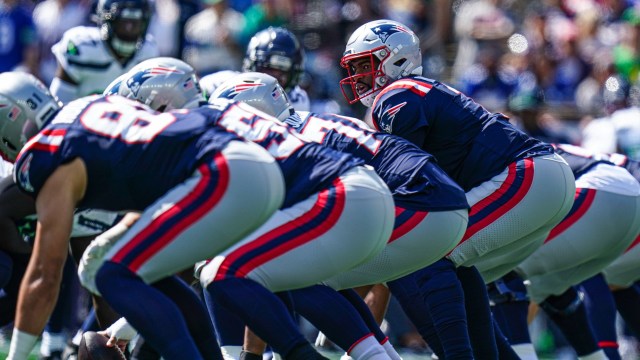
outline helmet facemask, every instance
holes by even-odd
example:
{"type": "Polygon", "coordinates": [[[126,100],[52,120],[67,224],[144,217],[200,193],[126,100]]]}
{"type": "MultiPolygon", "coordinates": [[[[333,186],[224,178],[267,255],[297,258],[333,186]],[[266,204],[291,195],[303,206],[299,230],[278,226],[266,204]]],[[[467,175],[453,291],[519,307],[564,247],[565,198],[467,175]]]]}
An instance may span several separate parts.
{"type": "Polygon", "coordinates": [[[368,107],[372,106],[376,95],[391,82],[410,75],[422,75],[422,57],[417,36],[405,26],[395,21],[383,19],[369,22],[356,29],[347,42],[343,58],[341,60],[341,66],[347,69],[349,76],[340,82],[344,96],[351,105],[360,99],[362,104],[368,107]],[[370,69],[374,69],[368,75],[371,79],[366,78],[364,86],[370,88],[364,93],[361,88],[363,83],[361,78],[367,75],[358,60],[364,58],[370,59],[370,69]]]}
{"type": "Polygon", "coordinates": [[[372,50],[350,55],[344,56],[341,61],[340,65],[348,71],[348,77],[340,80],[340,86],[343,94],[351,105],[358,101],[362,102],[365,106],[370,107],[378,92],[389,83],[389,79],[385,73],[383,67],[384,63],[390,54],[386,46],[382,46],[372,50]]]}
{"type": "Polygon", "coordinates": [[[278,27],[276,28],[270,27],[255,34],[250,41],[247,48],[242,68],[244,72],[261,72],[266,73],[276,78],[286,91],[291,91],[299,82],[304,66],[304,52],[302,47],[295,35],[286,29],[278,27]]]}
{"type": "Polygon", "coordinates": [[[131,58],[142,45],[144,41],[149,23],[150,17],[150,11],[147,7],[134,3],[129,5],[126,1],[122,3],[116,2],[112,3],[110,8],[101,10],[100,19],[102,37],[117,55],[126,58],[131,58]]]}

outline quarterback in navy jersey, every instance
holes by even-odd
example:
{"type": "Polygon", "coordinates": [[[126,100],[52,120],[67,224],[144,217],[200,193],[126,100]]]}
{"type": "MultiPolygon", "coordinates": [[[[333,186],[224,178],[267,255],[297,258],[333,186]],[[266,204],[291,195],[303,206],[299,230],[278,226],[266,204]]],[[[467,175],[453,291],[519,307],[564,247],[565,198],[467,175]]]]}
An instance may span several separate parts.
{"type": "Polygon", "coordinates": [[[189,287],[172,275],[198,261],[213,257],[258,227],[281,205],[284,195],[282,175],[274,159],[263,149],[213,125],[204,114],[182,112],[159,114],[136,102],[117,96],[91,96],[69,103],[28,142],[18,156],[13,178],[21,190],[35,198],[39,223],[32,258],[21,288],[9,359],[25,359],[55,304],[61,264],[66,257],[71,218],[75,208],[87,208],[142,212],[138,221],[121,233],[118,241],[104,254],[91,291],[102,295],[115,311],[126,317],[165,358],[215,359],[221,356],[217,346],[211,346],[216,334],[207,318],[206,309],[189,287]]]}
{"type": "MultiPolygon", "coordinates": [[[[350,74],[340,82],[343,93],[350,103],[360,102],[373,110],[370,125],[376,129],[403,137],[435,156],[439,164],[465,191],[471,207],[468,228],[461,242],[448,257],[459,268],[476,266],[487,283],[494,281],[507,273],[541,245],[549,231],[558,223],[571,208],[575,186],[571,170],[563,160],[555,154],[551,146],[528,136],[511,125],[503,115],[490,113],[465,95],[445,84],[421,76],[422,60],[418,37],[403,24],[389,20],[377,20],[362,25],[350,36],[340,63],[350,74]]],[[[493,356],[476,354],[479,359],[493,356]]],[[[491,340],[479,342],[487,345],[491,340]]]]}

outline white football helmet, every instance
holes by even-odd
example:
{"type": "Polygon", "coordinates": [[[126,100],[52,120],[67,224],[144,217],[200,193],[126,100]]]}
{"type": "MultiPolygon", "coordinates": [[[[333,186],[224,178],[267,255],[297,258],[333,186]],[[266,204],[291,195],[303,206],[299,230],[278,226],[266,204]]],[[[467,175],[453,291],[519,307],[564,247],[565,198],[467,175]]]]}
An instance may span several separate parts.
{"type": "Polygon", "coordinates": [[[218,98],[225,98],[243,102],[267,114],[275,117],[282,121],[295,113],[293,108],[285,91],[274,77],[264,73],[252,72],[248,72],[239,74],[231,79],[226,81],[218,87],[209,99],[210,102],[218,98]]]}
{"type": "Polygon", "coordinates": [[[204,100],[194,69],[184,61],[169,57],[159,57],[146,60],[133,67],[130,71],[114,80],[105,90],[104,94],[117,94],[127,98],[136,100],[149,106],[153,109],[162,112],[174,109],[191,108],[197,107],[199,103],[204,100]]]}
{"type": "Polygon", "coordinates": [[[24,72],[5,72],[0,74],[0,155],[8,161],[13,162],[26,142],[40,130],[57,112],[61,106],[57,100],[49,91],[42,82],[32,75],[24,72]]]}
{"type": "Polygon", "coordinates": [[[398,22],[390,20],[375,20],[367,23],[356,29],[349,39],[343,56],[339,65],[348,70],[349,76],[339,82],[344,96],[351,105],[359,100],[364,105],[368,107],[372,106],[375,96],[386,86],[393,81],[409,75],[422,75],[422,57],[417,36],[406,26],[398,22]],[[365,59],[370,62],[370,72],[355,74],[351,61],[365,59]],[[366,84],[369,88],[366,92],[359,94],[355,86],[365,76],[371,76],[371,84],[366,84]]]}

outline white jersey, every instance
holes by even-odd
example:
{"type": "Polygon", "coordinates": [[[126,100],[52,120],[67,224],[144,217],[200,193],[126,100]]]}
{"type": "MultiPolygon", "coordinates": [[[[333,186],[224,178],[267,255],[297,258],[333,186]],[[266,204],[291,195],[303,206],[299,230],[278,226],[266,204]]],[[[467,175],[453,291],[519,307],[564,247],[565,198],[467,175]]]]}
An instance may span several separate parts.
{"type": "MultiPolygon", "coordinates": [[[[240,74],[240,72],[231,70],[223,70],[205,76],[200,79],[199,83],[204,94],[207,99],[216,89],[226,81],[232,78],[236,75],[240,74]]],[[[291,104],[296,111],[310,111],[310,100],[306,91],[299,86],[297,84],[291,91],[287,93],[291,104]]]]}
{"type": "MultiPolygon", "coordinates": [[[[75,213],[71,237],[81,237],[97,235],[112,227],[121,217],[118,213],[99,210],[86,209],[75,213]]],[[[12,176],[13,164],[2,159],[0,159],[0,178],[4,178],[12,176]]],[[[35,220],[35,215],[26,218],[35,220]]]]}
{"type": "Polygon", "coordinates": [[[100,31],[97,27],[90,27],[81,26],[72,28],[65,32],[61,40],[52,46],[52,51],[58,63],[64,70],[78,85],[77,97],[81,97],[93,94],[101,94],[106,87],[116,78],[144,60],[159,56],[157,45],[152,37],[148,35],[141,49],[135,53],[131,59],[124,65],[119,62],[106,44],[101,38],[100,31]]]}

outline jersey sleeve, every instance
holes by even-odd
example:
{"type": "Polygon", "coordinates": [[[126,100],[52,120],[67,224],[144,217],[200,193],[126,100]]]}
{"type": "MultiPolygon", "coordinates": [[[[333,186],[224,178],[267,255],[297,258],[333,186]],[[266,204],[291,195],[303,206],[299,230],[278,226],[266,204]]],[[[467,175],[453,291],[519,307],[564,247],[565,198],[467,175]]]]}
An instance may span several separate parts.
{"type": "Polygon", "coordinates": [[[420,95],[404,89],[399,89],[385,93],[377,100],[372,113],[372,117],[376,130],[385,132],[399,136],[404,138],[421,147],[423,134],[429,123],[423,106],[424,98],[420,95]]]}
{"type": "Polygon", "coordinates": [[[16,162],[14,174],[14,181],[21,191],[35,198],[49,177],[55,169],[57,162],[54,158],[54,154],[48,151],[32,150],[26,150],[21,153],[16,162]]]}

